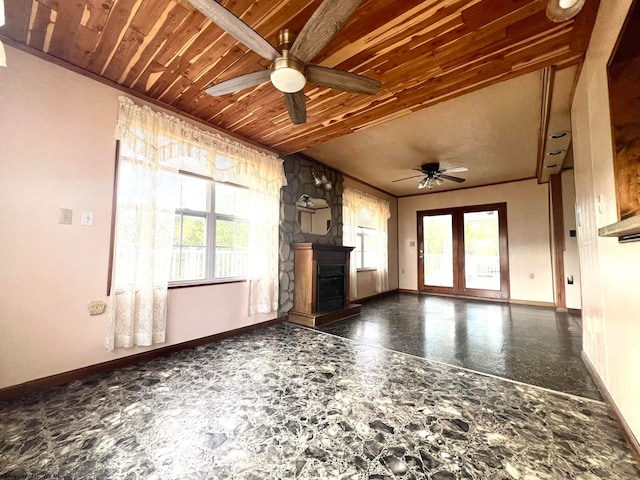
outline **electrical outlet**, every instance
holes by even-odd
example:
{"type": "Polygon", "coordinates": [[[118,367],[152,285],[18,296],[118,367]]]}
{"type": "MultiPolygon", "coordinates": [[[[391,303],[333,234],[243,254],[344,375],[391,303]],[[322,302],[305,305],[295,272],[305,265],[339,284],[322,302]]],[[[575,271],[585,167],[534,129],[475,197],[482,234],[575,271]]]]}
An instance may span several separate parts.
{"type": "Polygon", "coordinates": [[[532,271],[530,274],[529,272],[529,279],[533,280],[534,278],[535,280],[535,275],[532,271]]]}
{"type": "Polygon", "coordinates": [[[91,301],[88,306],[88,310],[90,315],[92,316],[99,315],[105,312],[106,304],[104,301],[100,300],[95,300],[97,301],[91,301]]]}
{"type": "Polygon", "coordinates": [[[72,213],[73,213],[72,209],[60,208],[59,211],[58,223],[61,224],[71,225],[72,223],[72,213]]]}
{"type": "Polygon", "coordinates": [[[81,224],[81,225],[88,226],[92,226],[94,222],[94,212],[90,211],[82,211],[81,224]]]}

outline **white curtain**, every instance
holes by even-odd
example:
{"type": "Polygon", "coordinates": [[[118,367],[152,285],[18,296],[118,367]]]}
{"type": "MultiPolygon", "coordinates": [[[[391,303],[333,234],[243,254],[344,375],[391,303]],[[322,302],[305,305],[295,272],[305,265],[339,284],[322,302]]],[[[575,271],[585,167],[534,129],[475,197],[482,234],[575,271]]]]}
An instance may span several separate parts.
{"type": "Polygon", "coordinates": [[[110,325],[106,343],[108,349],[164,342],[167,310],[167,289],[172,251],[178,172],[182,170],[207,176],[217,181],[228,181],[249,187],[252,200],[249,252],[251,268],[249,313],[268,313],[277,310],[278,289],[277,278],[279,198],[280,189],[286,182],[282,162],[278,157],[266,154],[214,133],[202,130],[176,117],[134,104],[129,98],[121,97],[115,138],[120,139],[120,156],[118,168],[118,185],[112,283],[110,297],[112,303],[110,325]],[[267,256],[269,261],[257,261],[267,256]]]}
{"type": "MultiPolygon", "coordinates": [[[[346,189],[343,193],[343,244],[350,246],[356,245],[357,239],[357,226],[371,226],[375,232],[376,240],[375,244],[376,292],[382,292],[388,290],[388,220],[390,216],[389,202],[354,189],[346,189]]],[[[356,261],[351,261],[350,266],[350,294],[351,298],[357,298],[357,276],[356,261]]]]}
{"type": "MultiPolygon", "coordinates": [[[[0,66],[6,67],[6,56],[3,44],[0,40],[0,66]]],[[[4,0],[0,0],[0,27],[4,25],[5,23],[4,4],[4,0]]]]}
{"type": "MultiPolygon", "coordinates": [[[[358,215],[359,208],[358,195],[358,191],[351,189],[345,189],[343,192],[343,208],[342,212],[343,220],[343,245],[354,247],[357,245],[357,232],[359,220],[358,215]]],[[[352,299],[358,298],[357,285],[357,267],[355,259],[352,252],[350,260],[349,275],[349,294],[352,299]]]]}

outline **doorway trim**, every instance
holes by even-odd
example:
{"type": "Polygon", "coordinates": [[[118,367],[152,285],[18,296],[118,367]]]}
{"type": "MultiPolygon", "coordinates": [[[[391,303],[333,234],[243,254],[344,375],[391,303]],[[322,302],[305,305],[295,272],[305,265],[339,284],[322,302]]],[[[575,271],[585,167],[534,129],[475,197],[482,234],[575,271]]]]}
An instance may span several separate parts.
{"type": "Polygon", "coordinates": [[[498,203],[445,208],[418,211],[416,216],[417,226],[418,252],[417,257],[418,285],[418,291],[422,293],[432,293],[509,300],[510,294],[507,215],[507,202],[498,203]],[[464,223],[463,219],[464,213],[477,212],[487,210],[497,210],[499,222],[500,280],[501,290],[489,290],[465,288],[464,282],[465,276],[464,263],[464,223]],[[423,216],[452,214],[453,246],[453,287],[429,286],[424,286],[424,243],[423,216]]]}

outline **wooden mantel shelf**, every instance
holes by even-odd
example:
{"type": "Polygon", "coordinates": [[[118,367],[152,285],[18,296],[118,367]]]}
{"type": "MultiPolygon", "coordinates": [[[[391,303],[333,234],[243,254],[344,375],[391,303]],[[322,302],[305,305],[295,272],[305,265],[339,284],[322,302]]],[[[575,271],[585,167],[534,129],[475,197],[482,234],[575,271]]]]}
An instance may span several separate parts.
{"type": "Polygon", "coordinates": [[[600,237],[622,237],[636,234],[640,234],[640,216],[633,216],[612,224],[599,228],[598,233],[600,237]]]}

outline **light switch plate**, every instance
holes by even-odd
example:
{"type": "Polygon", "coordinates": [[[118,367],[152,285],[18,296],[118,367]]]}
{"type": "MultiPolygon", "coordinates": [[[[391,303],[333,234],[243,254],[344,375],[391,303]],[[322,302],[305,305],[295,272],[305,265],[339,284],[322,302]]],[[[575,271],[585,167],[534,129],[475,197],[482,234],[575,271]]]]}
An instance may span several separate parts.
{"type": "Polygon", "coordinates": [[[82,225],[88,226],[92,226],[94,222],[94,212],[90,211],[82,211],[81,224],[82,225]]]}
{"type": "Polygon", "coordinates": [[[73,213],[72,209],[60,208],[59,211],[58,223],[61,224],[71,225],[72,223],[72,213],[73,213]]]}

